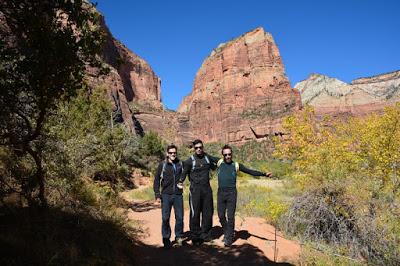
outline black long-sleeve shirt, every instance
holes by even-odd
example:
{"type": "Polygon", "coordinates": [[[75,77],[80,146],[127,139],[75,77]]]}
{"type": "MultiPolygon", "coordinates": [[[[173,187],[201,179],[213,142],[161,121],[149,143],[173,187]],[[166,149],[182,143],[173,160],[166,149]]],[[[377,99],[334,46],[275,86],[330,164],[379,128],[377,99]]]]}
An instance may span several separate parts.
{"type": "Polygon", "coordinates": [[[193,155],[195,162],[195,166],[193,170],[193,162],[191,157],[184,161],[184,168],[180,178],[180,182],[183,182],[188,174],[191,184],[200,185],[204,185],[209,184],[210,170],[215,170],[217,162],[218,162],[219,158],[206,154],[199,156],[195,154],[193,155]],[[205,157],[206,155],[209,160],[208,163],[205,157]]]}
{"type": "Polygon", "coordinates": [[[164,194],[182,194],[182,190],[177,187],[178,182],[182,172],[182,168],[183,164],[178,160],[174,161],[176,162],[171,163],[164,161],[159,164],[156,172],[154,181],[153,188],[155,194],[155,198],[161,198],[160,186],[161,184],[161,192],[164,194]],[[165,166],[162,181],[161,178],[162,170],[165,163],[165,166]]]}

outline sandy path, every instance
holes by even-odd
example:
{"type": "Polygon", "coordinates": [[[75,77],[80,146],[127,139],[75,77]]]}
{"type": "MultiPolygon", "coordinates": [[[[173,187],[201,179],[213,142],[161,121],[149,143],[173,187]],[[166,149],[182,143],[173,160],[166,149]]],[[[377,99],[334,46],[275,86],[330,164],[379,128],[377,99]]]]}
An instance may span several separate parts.
{"type": "MultiPolygon", "coordinates": [[[[161,209],[151,201],[134,201],[128,215],[129,219],[134,220],[141,225],[143,232],[139,237],[144,246],[148,247],[152,247],[151,251],[145,250],[141,250],[141,255],[139,259],[139,265],[181,265],[188,263],[192,265],[265,265],[293,263],[297,261],[300,251],[300,246],[296,242],[285,239],[279,231],[276,235],[276,250],[275,247],[275,228],[267,223],[261,218],[250,217],[242,218],[236,215],[235,232],[235,241],[232,247],[225,248],[222,241],[223,235],[216,213],[214,213],[213,228],[212,234],[214,239],[213,244],[204,244],[200,247],[193,247],[189,241],[184,247],[175,247],[169,250],[162,249],[161,224],[161,209]]],[[[185,209],[184,218],[184,231],[188,231],[189,212],[185,209]]],[[[171,218],[171,227],[173,232],[174,224],[174,215],[172,211],[171,218]]],[[[174,239],[174,232],[170,240],[174,239]]]]}

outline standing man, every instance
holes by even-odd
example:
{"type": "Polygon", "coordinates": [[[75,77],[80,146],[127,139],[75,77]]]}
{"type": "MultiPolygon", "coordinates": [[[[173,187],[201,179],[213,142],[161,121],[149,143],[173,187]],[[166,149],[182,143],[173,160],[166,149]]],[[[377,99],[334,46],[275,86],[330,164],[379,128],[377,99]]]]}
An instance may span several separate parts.
{"type": "Polygon", "coordinates": [[[189,175],[190,185],[189,199],[190,209],[190,228],[193,245],[198,245],[205,241],[206,242],[211,241],[211,234],[213,210],[213,200],[212,191],[209,180],[210,178],[210,170],[215,170],[218,159],[205,153],[203,143],[201,140],[198,139],[193,142],[193,145],[195,152],[191,157],[184,162],[184,169],[180,179],[179,186],[181,186],[187,175],[189,175]],[[200,214],[201,216],[201,225],[200,222],[200,214]]]}
{"type": "Polygon", "coordinates": [[[224,243],[226,247],[231,246],[233,240],[235,221],[235,214],[237,198],[237,192],[236,185],[237,173],[240,171],[255,176],[263,176],[270,177],[272,173],[265,173],[249,169],[243,165],[233,161],[232,147],[225,145],[222,150],[223,159],[220,159],[217,164],[218,168],[218,183],[217,206],[218,216],[224,232],[224,243]],[[227,218],[225,214],[225,213],[227,213],[227,218]]]}
{"type": "Polygon", "coordinates": [[[167,150],[166,159],[158,165],[157,172],[156,171],[153,187],[157,204],[161,203],[162,215],[162,232],[163,244],[165,248],[169,248],[171,245],[170,238],[171,234],[170,221],[171,208],[174,207],[175,219],[175,240],[178,245],[182,245],[183,231],[183,217],[184,213],[183,204],[182,189],[177,187],[178,181],[182,172],[183,167],[182,163],[177,156],[177,147],[174,145],[168,145],[167,150]],[[160,183],[161,185],[161,194],[160,191],[160,183]]]}

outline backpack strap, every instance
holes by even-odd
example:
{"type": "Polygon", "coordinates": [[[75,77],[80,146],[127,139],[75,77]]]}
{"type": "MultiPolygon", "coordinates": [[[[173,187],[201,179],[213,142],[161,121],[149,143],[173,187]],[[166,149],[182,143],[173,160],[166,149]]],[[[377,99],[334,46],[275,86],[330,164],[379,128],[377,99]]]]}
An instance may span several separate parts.
{"type": "Polygon", "coordinates": [[[164,180],[163,179],[166,166],[166,161],[164,161],[163,164],[161,173],[160,177],[160,181],[164,180]]]}
{"type": "Polygon", "coordinates": [[[192,171],[194,171],[195,167],[196,161],[193,155],[191,155],[192,165],[192,171]]]}
{"type": "MultiPolygon", "coordinates": [[[[190,155],[192,156],[190,157],[192,161],[192,171],[194,171],[196,163],[196,161],[194,157],[194,155],[190,155]]],[[[205,159],[208,164],[210,164],[210,161],[207,155],[205,155],[205,159]]]]}
{"type": "Polygon", "coordinates": [[[207,155],[205,155],[205,159],[208,164],[210,164],[210,161],[207,155]]]}
{"type": "Polygon", "coordinates": [[[220,166],[223,162],[224,161],[221,157],[221,159],[219,159],[217,163],[217,167],[221,167],[220,166]]]}
{"type": "Polygon", "coordinates": [[[240,172],[239,171],[239,163],[238,162],[234,162],[235,166],[236,173],[240,172]]]}

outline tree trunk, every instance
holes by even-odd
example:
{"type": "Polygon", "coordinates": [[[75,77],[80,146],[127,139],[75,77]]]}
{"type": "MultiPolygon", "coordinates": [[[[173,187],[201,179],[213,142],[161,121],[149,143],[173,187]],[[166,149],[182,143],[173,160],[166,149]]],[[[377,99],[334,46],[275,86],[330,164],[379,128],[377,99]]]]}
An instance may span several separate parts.
{"type": "Polygon", "coordinates": [[[30,147],[28,147],[27,150],[34,160],[36,165],[36,172],[34,176],[36,179],[38,183],[39,187],[39,194],[38,196],[42,207],[47,207],[47,201],[45,195],[45,181],[43,168],[42,164],[42,160],[40,152],[34,150],[30,147]]]}

